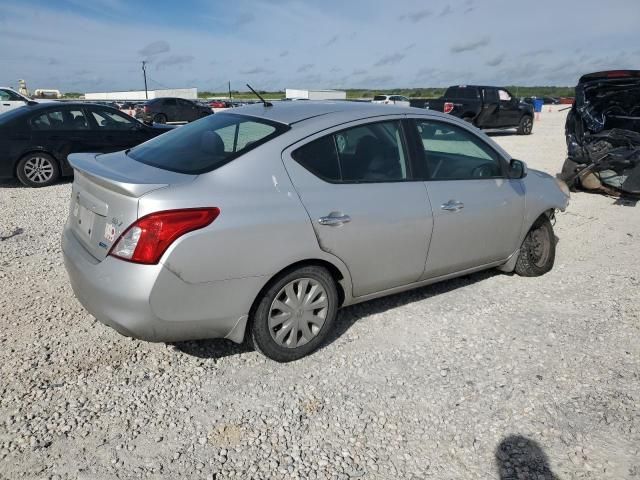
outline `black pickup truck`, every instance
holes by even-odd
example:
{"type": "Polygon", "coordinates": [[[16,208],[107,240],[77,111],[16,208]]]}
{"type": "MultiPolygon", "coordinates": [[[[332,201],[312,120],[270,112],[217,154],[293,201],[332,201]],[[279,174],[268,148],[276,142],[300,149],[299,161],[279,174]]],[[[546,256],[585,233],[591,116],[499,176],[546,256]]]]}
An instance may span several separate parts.
{"type": "Polygon", "coordinates": [[[444,96],[438,99],[425,101],[424,108],[451,114],[463,119],[482,129],[494,129],[517,128],[517,134],[528,135],[532,133],[534,116],[534,110],[532,105],[520,101],[507,90],[499,87],[467,85],[449,87],[445,92],[444,96]]]}

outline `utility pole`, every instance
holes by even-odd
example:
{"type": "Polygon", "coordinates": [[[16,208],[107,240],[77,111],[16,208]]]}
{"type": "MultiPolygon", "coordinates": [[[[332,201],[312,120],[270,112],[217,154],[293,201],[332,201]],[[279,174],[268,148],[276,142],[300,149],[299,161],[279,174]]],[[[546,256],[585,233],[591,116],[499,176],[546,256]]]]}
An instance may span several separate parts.
{"type": "Polygon", "coordinates": [[[230,103],[232,101],[231,90],[230,82],[229,80],[228,85],[229,99],[230,103]]]}
{"type": "Polygon", "coordinates": [[[144,78],[145,90],[145,98],[148,100],[147,80],[146,75],[146,61],[142,61],[142,69],[144,78]]]}

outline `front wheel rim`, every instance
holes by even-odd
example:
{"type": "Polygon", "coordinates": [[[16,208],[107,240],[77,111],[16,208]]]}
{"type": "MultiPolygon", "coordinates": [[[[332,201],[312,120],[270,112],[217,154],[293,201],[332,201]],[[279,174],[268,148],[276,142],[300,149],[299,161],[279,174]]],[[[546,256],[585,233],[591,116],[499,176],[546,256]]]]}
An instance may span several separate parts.
{"type": "Polygon", "coordinates": [[[275,297],[269,310],[268,319],[268,325],[271,336],[278,346],[289,348],[296,348],[306,344],[319,334],[327,318],[329,307],[328,295],[325,288],[316,280],[306,277],[291,281],[282,288],[275,297]]]}
{"type": "Polygon", "coordinates": [[[43,157],[37,156],[29,159],[25,164],[23,169],[26,177],[31,181],[38,184],[45,183],[51,180],[54,174],[54,167],[50,160],[43,157]]]}
{"type": "Polygon", "coordinates": [[[529,133],[531,132],[532,128],[532,124],[531,120],[527,118],[528,119],[525,119],[523,127],[523,131],[528,134],[529,133]]]}

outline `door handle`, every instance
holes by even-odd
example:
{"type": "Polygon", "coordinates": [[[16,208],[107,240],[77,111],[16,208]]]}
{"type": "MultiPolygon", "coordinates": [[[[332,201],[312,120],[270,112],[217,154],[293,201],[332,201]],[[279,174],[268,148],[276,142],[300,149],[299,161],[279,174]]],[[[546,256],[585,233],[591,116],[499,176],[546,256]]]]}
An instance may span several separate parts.
{"type": "Polygon", "coordinates": [[[8,103],[4,103],[3,106],[10,106],[10,104],[8,103]]]}
{"type": "Polygon", "coordinates": [[[441,205],[441,209],[446,211],[457,212],[463,209],[464,207],[464,203],[457,201],[453,200],[449,200],[449,201],[441,205]]]}
{"type": "Polygon", "coordinates": [[[337,212],[332,212],[327,216],[325,216],[318,219],[318,221],[321,225],[328,226],[340,226],[351,221],[351,217],[348,215],[342,215],[337,212]]]}

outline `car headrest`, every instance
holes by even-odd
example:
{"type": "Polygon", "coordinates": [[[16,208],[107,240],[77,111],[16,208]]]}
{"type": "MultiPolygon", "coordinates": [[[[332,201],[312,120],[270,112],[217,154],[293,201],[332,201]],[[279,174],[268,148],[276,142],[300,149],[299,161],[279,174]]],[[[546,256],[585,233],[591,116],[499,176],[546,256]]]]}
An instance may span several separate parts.
{"type": "Polygon", "coordinates": [[[202,134],[201,141],[201,150],[205,153],[216,155],[224,155],[224,143],[222,139],[216,132],[212,131],[206,131],[202,134]]]}

